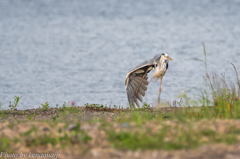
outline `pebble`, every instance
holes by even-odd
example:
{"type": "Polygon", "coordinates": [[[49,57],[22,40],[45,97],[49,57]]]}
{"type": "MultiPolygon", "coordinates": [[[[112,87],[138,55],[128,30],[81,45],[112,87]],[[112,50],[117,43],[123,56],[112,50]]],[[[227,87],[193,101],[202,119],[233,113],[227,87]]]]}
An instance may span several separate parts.
{"type": "Polygon", "coordinates": [[[41,130],[45,131],[49,131],[49,128],[47,127],[45,127],[41,130]]]}
{"type": "Polygon", "coordinates": [[[70,124],[68,127],[68,131],[72,131],[75,127],[76,128],[77,125],[75,124],[70,124]]]}

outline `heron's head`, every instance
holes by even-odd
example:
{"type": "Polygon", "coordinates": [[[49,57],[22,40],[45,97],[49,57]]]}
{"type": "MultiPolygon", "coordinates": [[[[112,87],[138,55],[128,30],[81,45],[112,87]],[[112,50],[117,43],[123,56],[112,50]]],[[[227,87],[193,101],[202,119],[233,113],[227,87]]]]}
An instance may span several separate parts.
{"type": "Polygon", "coordinates": [[[168,55],[165,51],[164,53],[162,53],[161,57],[162,55],[161,59],[162,58],[165,60],[174,60],[168,56],[170,55],[168,55]]]}

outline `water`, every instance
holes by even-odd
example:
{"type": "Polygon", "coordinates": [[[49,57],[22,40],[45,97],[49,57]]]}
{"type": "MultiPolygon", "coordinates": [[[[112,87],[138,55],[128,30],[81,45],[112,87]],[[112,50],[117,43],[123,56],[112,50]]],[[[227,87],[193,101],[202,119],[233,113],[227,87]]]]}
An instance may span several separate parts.
{"type": "MultiPolygon", "coordinates": [[[[203,62],[188,59],[195,58],[204,59],[203,53],[202,42],[206,45],[208,68],[209,72],[226,72],[227,77],[235,83],[235,73],[230,63],[234,63],[239,71],[240,65],[239,61],[240,49],[240,4],[240,0],[219,1],[209,0],[198,1],[184,0],[158,1],[153,0],[147,1],[141,0],[137,1],[131,0],[91,0],[87,1],[75,0],[68,1],[60,0],[49,0],[35,1],[21,0],[17,1],[1,0],[0,5],[0,101],[4,109],[8,109],[8,102],[13,100],[13,95],[23,96],[19,103],[18,109],[38,108],[42,103],[49,102],[51,106],[60,105],[64,102],[75,100],[77,105],[82,105],[89,103],[113,104],[127,106],[127,100],[124,82],[127,72],[146,59],[151,58],[155,55],[166,51],[174,59],[169,63],[169,68],[163,79],[162,98],[170,101],[176,98],[182,90],[189,91],[189,95],[194,95],[203,85],[202,75],[206,72],[203,62]]],[[[149,84],[144,100],[150,103],[156,100],[158,93],[159,82],[149,84]]]]}

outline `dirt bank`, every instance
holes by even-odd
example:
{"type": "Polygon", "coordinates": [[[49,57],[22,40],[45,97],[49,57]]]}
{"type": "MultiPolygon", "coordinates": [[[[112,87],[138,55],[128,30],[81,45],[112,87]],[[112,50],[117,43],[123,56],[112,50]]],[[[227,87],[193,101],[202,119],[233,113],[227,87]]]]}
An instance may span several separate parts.
{"type": "MultiPolygon", "coordinates": [[[[119,116],[132,114],[133,110],[125,109],[120,111],[116,109],[108,109],[106,110],[99,108],[71,107],[73,108],[52,108],[44,110],[40,109],[20,110],[10,111],[6,110],[1,112],[0,137],[0,148],[1,152],[7,152],[1,154],[3,158],[24,158],[19,155],[24,153],[26,158],[34,158],[30,155],[35,155],[35,158],[44,158],[42,157],[36,157],[38,153],[47,155],[56,154],[50,158],[70,158],[77,159],[81,158],[86,159],[98,158],[107,159],[119,158],[129,159],[138,158],[143,159],[150,158],[173,159],[236,159],[240,158],[240,137],[239,133],[240,127],[240,120],[232,120],[228,119],[222,120],[218,119],[214,120],[201,120],[194,123],[192,130],[188,130],[187,123],[183,123],[179,121],[173,120],[158,122],[147,122],[139,126],[134,123],[115,123],[113,119],[119,116]],[[120,149],[114,148],[112,143],[108,136],[109,130],[111,129],[117,132],[133,132],[141,130],[141,132],[149,131],[150,136],[159,131],[162,127],[166,126],[169,128],[167,132],[170,136],[163,141],[166,143],[177,135],[176,126],[180,127],[179,131],[194,131],[190,133],[203,132],[203,130],[209,130],[204,132],[206,136],[201,136],[200,140],[196,139],[194,140],[204,143],[211,143],[209,141],[213,139],[211,135],[215,133],[219,134],[223,137],[229,135],[229,130],[232,129],[236,135],[231,145],[222,143],[214,144],[203,144],[199,147],[186,150],[148,150],[150,149],[132,151],[128,149],[120,149]],[[102,118],[106,118],[106,122],[91,122],[102,118]],[[6,156],[14,154],[19,156],[12,157],[6,156]]],[[[161,112],[165,113],[171,111],[182,108],[162,108],[161,112]]],[[[143,111],[154,114],[158,111],[151,109],[143,111]]],[[[220,136],[216,141],[221,140],[220,136]]]]}

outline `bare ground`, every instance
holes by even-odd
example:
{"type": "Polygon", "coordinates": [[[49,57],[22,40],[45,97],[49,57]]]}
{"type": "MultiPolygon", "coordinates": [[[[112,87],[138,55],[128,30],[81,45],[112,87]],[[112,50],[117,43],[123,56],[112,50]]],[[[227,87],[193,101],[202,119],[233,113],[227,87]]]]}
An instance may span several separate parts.
{"type": "MultiPolygon", "coordinates": [[[[100,117],[112,118],[115,116],[121,115],[120,111],[116,110],[98,110],[81,107],[76,107],[80,110],[73,113],[69,113],[64,117],[64,121],[70,121],[71,124],[66,127],[66,123],[57,123],[55,126],[45,122],[35,122],[38,121],[43,121],[50,120],[57,115],[59,110],[52,108],[45,111],[38,109],[33,109],[24,111],[20,110],[10,111],[4,111],[4,116],[1,117],[0,132],[0,140],[5,137],[13,139],[17,138],[21,140],[15,144],[11,143],[11,148],[13,151],[8,153],[13,153],[18,154],[25,153],[27,158],[34,158],[28,153],[36,154],[34,153],[57,154],[61,155],[57,158],[71,158],[76,159],[80,158],[87,159],[96,158],[109,159],[117,158],[131,159],[135,158],[144,159],[149,158],[172,159],[240,159],[240,136],[237,137],[238,143],[233,145],[221,144],[216,144],[204,145],[195,149],[187,150],[176,150],[172,151],[158,150],[139,150],[135,151],[123,150],[119,150],[112,148],[111,144],[106,137],[106,131],[100,128],[100,123],[89,124],[87,121],[91,120],[94,118],[102,118],[100,117]],[[80,143],[72,144],[62,149],[59,144],[52,146],[51,144],[39,145],[31,145],[34,140],[46,134],[52,137],[58,137],[64,134],[68,134],[70,138],[74,136],[71,129],[75,127],[77,121],[81,121],[81,130],[87,132],[92,139],[86,143],[80,143]],[[33,131],[26,136],[22,135],[34,127],[37,127],[37,133],[33,131]],[[26,117],[32,116],[31,121],[26,117]],[[29,121],[25,123],[21,123],[22,121],[29,121]],[[60,128],[62,131],[58,132],[60,128]],[[20,122],[20,123],[16,123],[15,121],[20,122]],[[14,121],[15,124],[11,123],[14,121]]],[[[229,126],[240,127],[240,120],[216,120],[212,121],[202,120],[203,121],[196,122],[194,126],[197,129],[207,128],[215,130],[221,133],[228,133],[229,126]]],[[[117,131],[124,129],[122,124],[113,123],[114,129],[117,131]]],[[[172,126],[176,125],[176,121],[166,121],[162,123],[172,126]]],[[[145,124],[156,129],[155,123],[147,123],[145,124]]],[[[165,108],[161,111],[171,111],[171,108],[165,108]]],[[[22,157],[12,157],[6,156],[2,158],[24,158],[22,157]]],[[[132,110],[123,110],[127,113],[132,113],[132,110]]],[[[134,130],[135,125],[132,122],[131,130],[134,130]]],[[[0,151],[1,152],[5,152],[4,146],[0,151]]],[[[33,157],[36,158],[44,158],[42,157],[33,157]]],[[[149,110],[153,113],[155,111],[149,110]]],[[[207,140],[204,137],[203,140],[207,140]]]]}

